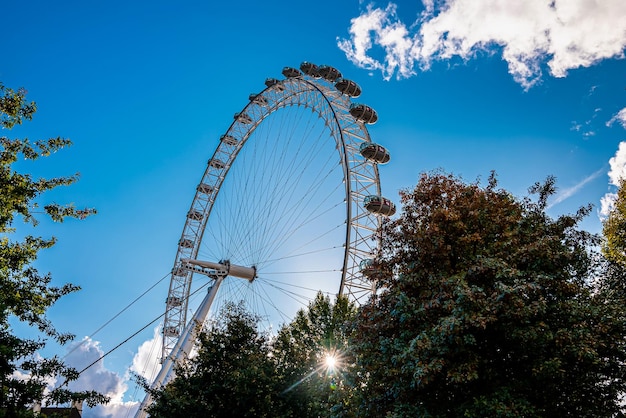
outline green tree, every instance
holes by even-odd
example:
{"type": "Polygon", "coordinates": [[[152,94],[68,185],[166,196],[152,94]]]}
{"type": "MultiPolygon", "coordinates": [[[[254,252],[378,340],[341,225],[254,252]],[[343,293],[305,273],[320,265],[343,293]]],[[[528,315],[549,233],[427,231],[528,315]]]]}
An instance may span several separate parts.
{"type": "Polygon", "coordinates": [[[352,375],[354,360],[348,346],[348,340],[352,331],[351,324],[356,314],[356,307],[345,297],[339,296],[333,304],[328,296],[319,293],[307,308],[299,311],[291,322],[281,328],[273,343],[273,354],[276,361],[279,378],[283,385],[283,411],[291,411],[283,416],[306,417],[337,417],[352,416],[352,401],[354,387],[352,375]],[[334,366],[327,362],[328,356],[334,360],[334,366]]]}
{"type": "Polygon", "coordinates": [[[300,311],[292,322],[283,326],[274,338],[258,331],[259,319],[239,305],[227,305],[208,329],[199,335],[197,356],[177,368],[175,378],[163,388],[152,390],[153,404],[147,409],[151,417],[248,417],[297,418],[333,416],[348,416],[351,383],[349,379],[349,367],[353,361],[345,349],[349,322],[354,318],[355,307],[341,296],[334,305],[328,297],[318,294],[308,307],[300,311]],[[325,360],[328,354],[336,355],[338,364],[329,368],[325,360]]]}
{"type": "Polygon", "coordinates": [[[361,309],[352,343],[359,368],[357,386],[360,390],[359,416],[376,417],[610,417],[620,413],[620,397],[625,392],[626,350],[624,343],[625,322],[621,307],[612,297],[615,293],[598,291],[597,255],[591,249],[598,246],[599,238],[578,229],[578,223],[591,211],[590,207],[581,208],[577,213],[552,219],[545,212],[548,198],[554,193],[554,178],[533,186],[529,191],[538,198],[518,199],[498,187],[494,174],[484,188],[479,183],[467,184],[450,174],[423,174],[414,189],[401,191],[402,215],[384,225],[383,254],[376,260],[381,278],[379,295],[361,309]]]}
{"type": "MultiPolygon", "coordinates": [[[[66,217],[83,218],[95,212],[91,209],[77,209],[73,206],[50,203],[38,209],[38,203],[42,194],[59,186],[70,185],[78,179],[77,175],[49,179],[41,178],[33,179],[31,175],[16,171],[15,165],[20,159],[37,160],[70,145],[70,141],[62,138],[52,138],[31,143],[28,139],[11,139],[3,135],[0,139],[0,365],[0,417],[30,416],[28,407],[37,402],[52,403],[65,403],[75,400],[85,400],[91,405],[105,401],[104,397],[94,392],[72,392],[63,387],[44,393],[47,379],[55,377],[68,381],[75,380],[78,376],[76,371],[65,366],[59,358],[40,358],[37,352],[46,345],[46,338],[51,338],[63,344],[72,339],[72,335],[58,332],[46,316],[46,311],[61,297],[79,289],[75,285],[67,284],[59,287],[51,285],[52,277],[48,274],[41,274],[32,265],[40,251],[54,245],[55,240],[28,235],[20,241],[12,239],[15,232],[14,224],[17,218],[32,226],[37,226],[36,214],[44,213],[55,221],[62,222],[66,217]],[[24,339],[14,334],[9,322],[12,317],[41,331],[43,339],[24,339]],[[20,379],[18,372],[29,377],[20,379]]],[[[0,84],[0,126],[6,131],[32,118],[37,106],[33,102],[26,102],[24,89],[15,91],[0,84]]]]}
{"type": "Polygon", "coordinates": [[[147,411],[151,417],[183,417],[187,418],[200,417],[259,417],[275,417],[274,411],[279,409],[277,404],[278,392],[274,363],[270,353],[269,336],[258,332],[258,318],[248,312],[240,305],[229,304],[225,306],[215,322],[204,332],[200,333],[199,340],[198,354],[187,363],[177,367],[175,378],[163,388],[151,391],[154,401],[147,411]]]}
{"type": "Polygon", "coordinates": [[[626,268],[626,179],[621,179],[620,182],[615,205],[604,222],[603,225],[603,233],[606,240],[604,244],[603,251],[606,257],[609,261],[617,264],[622,268],[626,268]]]}

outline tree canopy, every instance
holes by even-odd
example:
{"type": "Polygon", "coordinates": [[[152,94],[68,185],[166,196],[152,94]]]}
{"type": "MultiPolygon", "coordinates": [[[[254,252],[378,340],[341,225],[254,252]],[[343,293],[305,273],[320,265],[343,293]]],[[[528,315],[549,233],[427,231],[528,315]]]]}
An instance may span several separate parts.
{"type": "Polygon", "coordinates": [[[254,318],[237,309],[226,315],[226,322],[202,336],[199,355],[181,375],[160,392],[153,410],[164,416],[178,416],[175,411],[192,411],[202,404],[202,413],[214,416],[337,417],[609,417],[622,416],[622,397],[626,390],[626,316],[623,309],[626,292],[617,284],[625,271],[602,259],[600,237],[581,230],[578,224],[592,211],[590,206],[579,209],[576,213],[552,218],[546,214],[547,202],[556,190],[553,177],[532,186],[527,197],[517,198],[499,187],[494,174],[485,187],[478,182],[468,184],[453,175],[437,172],[422,175],[415,188],[401,191],[403,209],[399,218],[382,223],[383,251],[374,261],[369,273],[377,279],[377,292],[370,302],[357,309],[341,297],[333,304],[322,294],[271,339],[258,333],[254,318]],[[322,360],[329,352],[338,356],[340,368],[325,368],[322,360]]]}
{"type": "Polygon", "coordinates": [[[617,264],[622,268],[626,269],[626,178],[622,178],[620,182],[614,207],[610,212],[603,224],[603,233],[606,239],[603,251],[606,257],[609,261],[617,264]]]}
{"type": "Polygon", "coordinates": [[[271,356],[268,337],[257,330],[258,319],[239,305],[229,304],[223,309],[215,322],[211,324],[207,330],[199,334],[199,346],[197,355],[187,363],[179,365],[176,370],[176,376],[166,387],[152,391],[154,402],[147,410],[151,417],[253,417],[272,417],[276,402],[276,375],[271,356]]]}
{"type": "MultiPolygon", "coordinates": [[[[46,311],[61,297],[79,289],[71,284],[53,287],[51,274],[41,274],[33,265],[40,250],[49,248],[55,244],[55,239],[27,235],[21,240],[12,239],[16,229],[15,224],[18,219],[32,226],[38,225],[37,216],[43,214],[58,222],[62,222],[66,217],[83,218],[96,212],[92,209],[77,209],[72,205],[50,203],[39,207],[41,194],[60,186],[69,185],[77,181],[78,175],[52,178],[33,178],[30,174],[17,171],[15,165],[20,159],[35,160],[49,155],[71,144],[69,140],[61,137],[38,140],[32,143],[27,139],[13,139],[1,135],[0,140],[0,354],[0,416],[27,416],[31,413],[27,409],[35,403],[62,403],[85,400],[91,405],[107,400],[95,392],[72,392],[61,386],[46,393],[47,381],[52,378],[75,380],[78,376],[76,371],[64,365],[58,357],[41,358],[37,352],[46,345],[46,338],[51,338],[63,344],[72,339],[72,335],[58,331],[46,316],[46,311]],[[39,330],[44,338],[24,339],[14,334],[9,322],[10,318],[15,318],[39,330]]],[[[32,118],[36,110],[35,102],[27,102],[23,88],[16,91],[0,84],[0,126],[6,131],[32,118]]]]}
{"type": "Polygon", "coordinates": [[[283,326],[275,337],[263,333],[258,330],[259,319],[239,305],[228,304],[199,337],[198,354],[189,361],[178,366],[175,378],[163,388],[150,391],[154,400],[148,411],[151,417],[297,417],[348,416],[346,403],[349,397],[351,385],[344,381],[349,363],[343,349],[347,339],[347,326],[355,311],[354,306],[341,297],[333,304],[328,297],[318,294],[308,307],[300,311],[292,322],[283,326]],[[326,356],[332,353],[337,357],[338,364],[332,368],[325,363],[326,356]]]}
{"type": "Polygon", "coordinates": [[[609,417],[619,413],[621,396],[626,388],[624,379],[626,354],[624,308],[612,298],[615,293],[598,291],[598,255],[592,250],[599,245],[599,238],[578,229],[578,224],[590,211],[590,207],[581,208],[577,213],[552,219],[546,213],[547,200],[555,191],[553,177],[530,188],[531,197],[518,199],[499,187],[493,174],[484,188],[479,183],[467,184],[457,177],[441,173],[422,174],[416,188],[401,191],[402,215],[383,226],[383,253],[376,261],[380,278],[378,295],[360,311],[352,344],[359,368],[357,385],[360,390],[359,417],[546,417],[550,416],[609,417]]]}
{"type": "Polygon", "coordinates": [[[340,296],[332,303],[329,297],[319,293],[306,309],[300,310],[292,321],[281,328],[272,345],[280,380],[285,388],[282,393],[283,399],[287,405],[293,408],[293,416],[314,418],[328,416],[338,417],[351,416],[351,405],[354,389],[352,374],[354,359],[348,345],[348,341],[352,332],[351,324],[356,314],[356,308],[346,297],[340,296]],[[328,363],[328,357],[332,358],[332,364],[328,363]]]}

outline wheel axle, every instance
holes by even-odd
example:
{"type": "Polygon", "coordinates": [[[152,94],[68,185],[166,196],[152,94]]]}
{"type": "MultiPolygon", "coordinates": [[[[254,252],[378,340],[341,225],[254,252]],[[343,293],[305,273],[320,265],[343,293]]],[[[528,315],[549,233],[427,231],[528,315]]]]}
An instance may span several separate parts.
{"type": "Polygon", "coordinates": [[[253,282],[257,275],[256,266],[248,267],[232,264],[227,260],[222,260],[218,263],[208,261],[191,259],[182,259],[183,268],[189,269],[192,271],[197,272],[211,276],[219,275],[236,277],[253,282]]]}

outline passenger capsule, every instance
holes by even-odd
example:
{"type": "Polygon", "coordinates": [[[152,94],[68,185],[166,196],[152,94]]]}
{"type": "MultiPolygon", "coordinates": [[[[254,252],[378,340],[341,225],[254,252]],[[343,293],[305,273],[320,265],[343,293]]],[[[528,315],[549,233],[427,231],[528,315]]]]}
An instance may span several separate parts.
{"type": "Polygon", "coordinates": [[[267,78],[265,81],[265,85],[268,87],[275,87],[277,90],[282,91],[284,90],[284,86],[282,85],[280,81],[274,78],[267,78]]]}
{"type": "Polygon", "coordinates": [[[202,212],[201,212],[197,210],[192,210],[188,213],[187,218],[193,220],[198,221],[202,220],[203,216],[202,212]]]}
{"type": "Polygon", "coordinates": [[[387,149],[382,146],[375,143],[369,142],[363,142],[360,146],[359,151],[362,156],[368,160],[373,161],[379,164],[387,164],[390,160],[390,155],[387,149]]]}
{"type": "Polygon", "coordinates": [[[333,82],[342,77],[342,75],[340,71],[335,68],[331,66],[325,65],[323,65],[319,67],[318,71],[321,77],[322,77],[328,81],[333,82]]]}
{"type": "Polygon", "coordinates": [[[181,298],[173,296],[166,298],[166,304],[169,306],[181,306],[182,304],[181,298]]]}
{"type": "Polygon", "coordinates": [[[301,63],[300,68],[304,74],[314,78],[319,78],[321,77],[318,70],[318,66],[312,63],[306,61],[301,63]]]}
{"type": "Polygon", "coordinates": [[[213,187],[207,184],[203,183],[202,183],[197,186],[197,191],[204,194],[208,194],[212,193],[213,189],[213,187]]]}
{"type": "Polygon", "coordinates": [[[193,241],[190,239],[184,238],[179,241],[179,245],[184,248],[193,248],[193,241]]]}
{"type": "Polygon", "coordinates": [[[225,163],[217,159],[212,159],[208,162],[210,166],[219,170],[225,168],[225,163]]]}
{"type": "Polygon", "coordinates": [[[163,335],[166,337],[178,337],[179,335],[177,327],[169,326],[163,328],[163,335]]]}
{"type": "Polygon", "coordinates": [[[345,79],[339,79],[335,84],[336,89],[342,93],[347,95],[353,98],[359,97],[362,91],[359,85],[355,82],[351,80],[345,79]]]}
{"type": "Polygon", "coordinates": [[[282,71],[282,73],[285,77],[289,78],[298,77],[302,75],[302,73],[298,69],[291,67],[284,67],[282,71]]]}
{"type": "Polygon", "coordinates": [[[396,210],[395,204],[388,199],[381,196],[375,195],[369,195],[364,200],[364,207],[371,213],[377,214],[385,216],[391,216],[395,214],[396,210]]]}
{"type": "Polygon", "coordinates": [[[224,134],[220,138],[221,141],[228,145],[234,146],[235,145],[239,142],[237,139],[232,136],[224,134]]]}
{"type": "Polygon", "coordinates": [[[244,112],[239,112],[234,114],[234,119],[242,123],[246,124],[250,124],[253,122],[251,117],[247,114],[244,112]]]}
{"type": "Polygon", "coordinates": [[[378,119],[376,111],[367,105],[355,103],[350,106],[350,112],[352,116],[359,121],[363,123],[370,124],[374,124],[378,119]]]}
{"type": "Polygon", "coordinates": [[[249,96],[249,100],[254,103],[262,106],[266,106],[268,105],[268,101],[263,95],[259,94],[250,94],[249,96]]]}

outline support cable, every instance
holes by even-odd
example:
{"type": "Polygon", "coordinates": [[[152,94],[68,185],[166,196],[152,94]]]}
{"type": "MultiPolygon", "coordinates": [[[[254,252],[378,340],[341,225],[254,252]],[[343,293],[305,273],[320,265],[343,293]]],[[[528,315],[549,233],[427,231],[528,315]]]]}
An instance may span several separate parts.
{"type": "MultiPolygon", "coordinates": [[[[152,290],[166,278],[170,276],[170,273],[168,273],[160,279],[154,284],[150,287],[121,310],[110,319],[102,325],[95,331],[90,335],[86,337],[91,340],[95,335],[107,326],[124,312],[137,302],[152,290]]],[[[66,354],[63,358],[64,359],[75,351],[83,345],[85,344],[86,340],[84,339],[82,341],[66,354]]]]}
{"type": "MultiPolygon", "coordinates": [[[[163,317],[170,309],[159,315],[151,321],[134,333],[117,345],[102,355],[97,359],[87,366],[78,372],[77,377],[103,359],[133,338],[163,317]]],[[[193,292],[188,295],[188,299],[189,298],[194,295],[207,286],[209,283],[208,281],[193,292]]],[[[64,383],[60,386],[62,387],[70,382],[66,379],[64,383]]]]}

